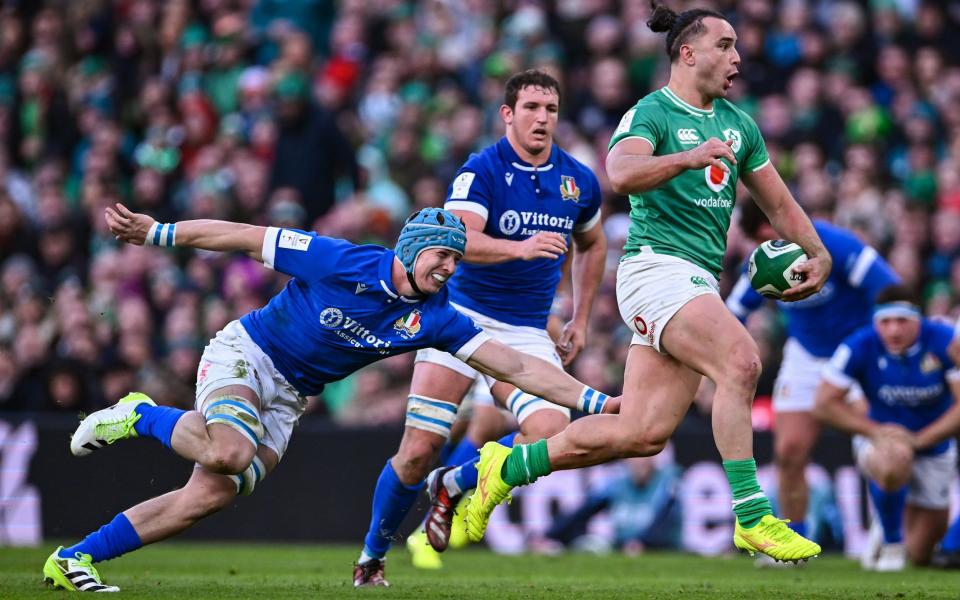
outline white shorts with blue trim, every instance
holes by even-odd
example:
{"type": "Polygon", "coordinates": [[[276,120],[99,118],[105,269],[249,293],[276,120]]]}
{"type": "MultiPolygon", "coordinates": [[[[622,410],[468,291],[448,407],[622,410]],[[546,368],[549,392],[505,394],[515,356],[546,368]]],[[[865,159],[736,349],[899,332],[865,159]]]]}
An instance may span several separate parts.
{"type": "MultiPolygon", "coordinates": [[[[830,359],[813,356],[795,338],[789,338],[784,345],[783,356],[774,386],[772,398],[772,405],[775,412],[811,412],[814,407],[816,391],[821,379],[821,372],[830,359]]],[[[847,393],[848,401],[863,400],[863,392],[858,383],[853,382],[847,393]]]]}
{"type": "MultiPolygon", "coordinates": [[[[532,327],[511,325],[502,322],[459,305],[450,303],[460,312],[469,317],[488,334],[494,339],[516,350],[542,359],[562,369],[562,362],[556,351],[554,342],[546,331],[532,327]]],[[[494,378],[484,375],[449,353],[432,348],[417,351],[415,362],[427,362],[443,366],[478,382],[473,388],[471,396],[476,405],[493,405],[493,398],[489,391],[496,382],[494,378]],[[485,386],[480,383],[485,382],[485,386]]],[[[522,421],[530,414],[542,409],[552,409],[570,415],[570,409],[545,401],[530,406],[528,411],[518,417],[522,421]]]]}
{"type": "Polygon", "coordinates": [[[276,369],[271,360],[251,338],[238,320],[234,320],[217,333],[204,350],[198,369],[196,391],[196,410],[204,414],[207,404],[215,399],[211,393],[226,386],[241,385],[251,389],[260,400],[260,420],[264,430],[260,443],[270,448],[282,458],[288,445],[293,429],[306,408],[306,400],[276,369]]]}

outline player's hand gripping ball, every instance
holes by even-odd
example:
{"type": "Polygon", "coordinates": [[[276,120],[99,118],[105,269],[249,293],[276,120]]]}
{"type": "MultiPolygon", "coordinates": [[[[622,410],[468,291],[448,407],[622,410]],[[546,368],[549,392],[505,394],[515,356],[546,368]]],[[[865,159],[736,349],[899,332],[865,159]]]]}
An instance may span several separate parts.
{"type": "Polygon", "coordinates": [[[748,276],[752,287],[763,296],[776,299],[782,298],[783,292],[803,281],[806,275],[800,273],[795,273],[794,268],[808,259],[803,249],[797,244],[783,240],[770,240],[761,244],[754,250],[749,259],[748,276]]]}

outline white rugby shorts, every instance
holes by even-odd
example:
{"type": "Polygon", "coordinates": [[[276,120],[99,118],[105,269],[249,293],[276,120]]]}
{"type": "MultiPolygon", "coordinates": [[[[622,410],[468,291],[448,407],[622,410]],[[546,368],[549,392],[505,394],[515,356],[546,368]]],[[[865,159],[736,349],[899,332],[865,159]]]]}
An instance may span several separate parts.
{"type": "MultiPolygon", "coordinates": [[[[933,510],[949,509],[950,503],[950,493],[957,475],[957,449],[955,443],[951,443],[949,450],[939,455],[929,456],[918,455],[913,458],[912,475],[908,486],[907,504],[933,510]]],[[[865,436],[855,435],[852,441],[855,462],[861,472],[865,472],[865,464],[866,458],[873,448],[872,442],[865,436]]]]}
{"type": "MultiPolygon", "coordinates": [[[[488,334],[494,339],[516,350],[542,359],[562,369],[562,362],[556,351],[554,342],[546,331],[532,327],[507,324],[459,305],[451,303],[458,311],[469,317],[488,334]]],[[[432,348],[418,350],[415,362],[428,362],[446,367],[476,381],[485,381],[487,386],[475,385],[472,396],[475,403],[481,405],[493,405],[493,399],[488,390],[497,382],[494,378],[484,375],[449,353],[432,348]]],[[[547,409],[556,410],[569,416],[571,410],[544,400],[524,411],[523,420],[538,410],[547,409]]]]}
{"type": "Polygon", "coordinates": [[[196,409],[202,414],[212,392],[229,385],[241,385],[252,389],[260,400],[260,420],[264,430],[261,442],[282,457],[288,445],[293,429],[306,408],[306,400],[274,366],[271,360],[250,337],[239,320],[234,320],[225,326],[207,345],[202,355],[198,369],[196,389],[196,409]]]}
{"type": "MultiPolygon", "coordinates": [[[[811,355],[795,338],[789,338],[785,343],[781,362],[775,383],[772,398],[774,412],[810,412],[814,409],[816,391],[821,379],[821,373],[830,358],[821,358],[811,355]]],[[[853,383],[847,393],[848,401],[862,400],[864,395],[858,383],[853,383]]]]}
{"type": "Polygon", "coordinates": [[[647,246],[641,252],[620,262],[617,273],[617,300],[622,319],[634,335],[630,344],[650,346],[661,352],[660,339],[664,328],[672,317],[689,301],[701,295],[712,294],[719,296],[719,287],[716,278],[706,270],[681,258],[662,254],[656,254],[647,246]]]}

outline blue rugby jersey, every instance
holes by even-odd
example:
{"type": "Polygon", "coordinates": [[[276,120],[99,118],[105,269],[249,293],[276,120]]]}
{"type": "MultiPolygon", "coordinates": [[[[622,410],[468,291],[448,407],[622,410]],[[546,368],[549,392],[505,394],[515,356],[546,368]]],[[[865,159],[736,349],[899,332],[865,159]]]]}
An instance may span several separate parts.
{"type": "Polygon", "coordinates": [[[272,361],[279,372],[303,395],[317,395],[325,384],[338,380],[365,366],[388,356],[428,347],[438,348],[465,360],[489,337],[470,319],[449,305],[447,289],[422,299],[401,297],[392,284],[391,271],[395,255],[393,251],[374,245],[360,245],[297,230],[269,227],[264,239],[263,262],[268,267],[293,276],[284,289],[265,306],[242,317],[240,321],[253,340],[272,361]]]}
{"type": "MultiPolygon", "coordinates": [[[[471,156],[459,171],[449,189],[445,206],[447,210],[474,212],[485,219],[484,233],[493,237],[515,241],[522,241],[542,231],[560,233],[566,236],[569,245],[571,232],[588,230],[599,223],[601,195],[598,181],[591,170],[554,144],[548,162],[536,168],[521,159],[504,136],[500,141],[471,156]]],[[[549,312],[561,275],[562,258],[556,259],[517,260],[491,265],[463,263],[448,283],[451,301],[507,324],[545,329],[549,312]]]]}
{"type": "MultiPolygon", "coordinates": [[[[912,431],[918,431],[944,414],[955,403],[948,382],[960,379],[960,373],[948,355],[947,348],[954,336],[953,327],[923,319],[918,341],[901,356],[886,352],[873,325],[863,327],[843,341],[825,367],[822,375],[824,380],[844,389],[849,388],[854,381],[860,384],[868,401],[870,418],[880,423],[897,423],[912,431]]],[[[952,437],[933,447],[917,453],[923,455],[937,455],[947,451],[954,442],[952,437]]]]}
{"type": "MultiPolygon", "coordinates": [[[[786,315],[788,336],[794,339],[814,357],[829,358],[842,340],[860,327],[870,323],[875,298],[882,289],[900,282],[899,277],[879,254],[871,247],[864,244],[849,231],[824,221],[814,221],[814,227],[833,259],[833,268],[823,288],[817,294],[797,302],[778,302],[778,306],[786,315]]],[[[726,301],[728,307],[740,320],[745,320],[749,313],[763,305],[765,299],[751,287],[745,268],[726,301]]]]}

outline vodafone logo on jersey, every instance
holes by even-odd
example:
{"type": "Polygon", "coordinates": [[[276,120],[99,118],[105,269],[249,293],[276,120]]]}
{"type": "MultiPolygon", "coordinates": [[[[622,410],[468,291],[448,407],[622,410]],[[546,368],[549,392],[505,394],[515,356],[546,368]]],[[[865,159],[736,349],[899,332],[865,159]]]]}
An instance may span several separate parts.
{"type": "Polygon", "coordinates": [[[727,186],[730,178],[730,173],[713,165],[709,165],[704,169],[706,185],[714,192],[719,192],[727,186]]]}

